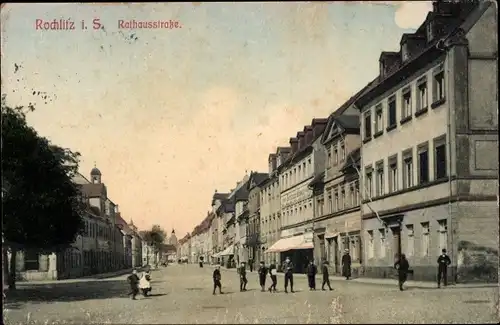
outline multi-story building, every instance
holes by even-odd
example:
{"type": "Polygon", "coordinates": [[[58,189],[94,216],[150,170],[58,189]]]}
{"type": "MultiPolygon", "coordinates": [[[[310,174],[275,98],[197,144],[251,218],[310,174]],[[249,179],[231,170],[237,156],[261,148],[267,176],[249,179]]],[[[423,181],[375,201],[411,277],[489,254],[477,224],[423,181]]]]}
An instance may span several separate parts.
{"type": "Polygon", "coordinates": [[[452,261],[450,280],[462,281],[471,280],[496,281],[498,273],[498,114],[497,53],[498,49],[496,7],[492,2],[471,1],[467,2],[434,2],[433,10],[415,33],[402,35],[400,52],[382,52],[380,59],[380,74],[378,79],[355,103],[362,113],[362,135],[363,143],[361,151],[362,186],[368,191],[362,202],[366,275],[381,277],[392,276],[390,269],[398,253],[405,253],[414,271],[414,280],[436,280],[436,260],[442,249],[447,249],[452,261]]]}
{"type": "Polygon", "coordinates": [[[189,257],[191,254],[191,240],[190,235],[189,233],[179,240],[178,253],[177,252],[178,259],[179,259],[183,262],[189,262],[189,257]]]}
{"type": "Polygon", "coordinates": [[[361,216],[359,194],[359,183],[358,168],[360,157],[360,143],[359,112],[353,105],[354,101],[367,87],[352,97],[330,116],[321,141],[326,153],[325,169],[309,184],[314,190],[314,257],[317,262],[327,259],[330,263],[330,272],[341,273],[341,257],[344,250],[348,248],[353,262],[353,270],[355,274],[361,267],[361,240],[360,236],[361,224],[361,216]]]}
{"type": "Polygon", "coordinates": [[[216,190],[212,198],[212,214],[214,214],[214,220],[211,227],[212,235],[212,263],[216,264],[220,262],[220,258],[219,254],[224,250],[223,241],[223,235],[224,223],[222,215],[219,210],[224,201],[226,200],[230,193],[218,193],[216,190]]]}
{"type": "Polygon", "coordinates": [[[40,280],[73,278],[117,270],[121,268],[120,258],[122,237],[114,221],[114,204],[108,199],[106,186],[101,181],[102,173],[96,168],[92,168],[90,175],[90,181],[80,174],[75,175],[72,181],[81,188],[82,200],[86,203],[88,208],[82,217],[84,221],[84,228],[82,234],[77,235],[75,242],[71,244],[69,248],[60,253],[44,254],[37,250],[29,250],[17,252],[16,261],[17,279],[28,280],[40,280]]]}
{"type": "Polygon", "coordinates": [[[312,125],[304,127],[303,131],[299,131],[296,137],[290,139],[291,155],[279,168],[281,207],[281,219],[282,217],[280,239],[269,248],[267,252],[279,252],[288,256],[295,262],[296,272],[303,272],[309,261],[313,259],[313,210],[312,191],[309,184],[313,178],[324,170],[324,149],[321,143],[321,137],[328,119],[312,119],[312,125]]]}
{"type": "Polygon", "coordinates": [[[282,221],[281,214],[280,181],[279,180],[278,169],[290,155],[291,151],[291,147],[278,147],[275,154],[270,154],[268,159],[269,169],[269,178],[261,184],[262,188],[260,214],[260,234],[259,239],[263,253],[264,260],[267,266],[274,261],[279,265],[281,261],[279,252],[269,252],[266,250],[279,240],[282,221]]]}
{"type": "Polygon", "coordinates": [[[247,249],[248,260],[253,262],[255,266],[262,260],[263,255],[261,249],[261,244],[259,239],[260,227],[260,213],[261,191],[261,184],[268,179],[268,173],[251,172],[247,186],[248,194],[248,203],[247,207],[248,223],[246,230],[246,238],[245,245],[247,249]]]}

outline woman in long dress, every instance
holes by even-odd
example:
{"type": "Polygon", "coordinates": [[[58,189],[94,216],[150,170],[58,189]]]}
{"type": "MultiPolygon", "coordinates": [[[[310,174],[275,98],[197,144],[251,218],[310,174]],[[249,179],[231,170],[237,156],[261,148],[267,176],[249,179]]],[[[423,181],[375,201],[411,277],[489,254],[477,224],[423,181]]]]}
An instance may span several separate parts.
{"type": "Polygon", "coordinates": [[[344,254],[342,257],[342,274],[348,281],[351,276],[351,257],[349,254],[349,250],[347,249],[346,248],[344,254]]]}
{"type": "Polygon", "coordinates": [[[150,284],[151,279],[150,272],[148,271],[144,272],[143,272],[142,276],[139,282],[139,287],[145,297],[147,296],[150,291],[151,293],[151,282],[150,284]]]}

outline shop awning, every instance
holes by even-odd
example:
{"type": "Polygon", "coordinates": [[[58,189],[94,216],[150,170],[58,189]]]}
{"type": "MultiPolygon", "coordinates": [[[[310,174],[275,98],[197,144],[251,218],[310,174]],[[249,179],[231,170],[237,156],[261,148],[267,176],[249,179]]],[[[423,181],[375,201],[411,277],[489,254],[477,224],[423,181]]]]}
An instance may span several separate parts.
{"type": "Polygon", "coordinates": [[[314,247],[312,242],[306,240],[305,235],[297,235],[299,236],[294,236],[286,238],[280,239],[269,248],[265,253],[279,252],[283,252],[291,250],[310,249],[314,247]]]}
{"type": "Polygon", "coordinates": [[[225,250],[221,252],[219,256],[225,256],[234,255],[234,245],[230,245],[230,246],[225,249],[225,250]]]}

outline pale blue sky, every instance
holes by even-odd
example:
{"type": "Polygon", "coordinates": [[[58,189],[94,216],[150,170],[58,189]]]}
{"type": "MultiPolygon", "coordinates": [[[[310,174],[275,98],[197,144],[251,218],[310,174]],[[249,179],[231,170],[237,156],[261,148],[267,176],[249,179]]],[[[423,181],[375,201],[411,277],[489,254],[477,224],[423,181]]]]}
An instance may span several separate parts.
{"type": "Polygon", "coordinates": [[[325,117],[377,75],[379,53],[384,50],[398,50],[401,34],[412,30],[399,28],[396,24],[411,27],[424,19],[428,5],[349,3],[333,2],[329,3],[239,3],[95,5],[86,4],[10,4],[2,9],[2,90],[12,104],[32,102],[31,89],[47,92],[54,100],[46,104],[38,100],[37,110],[29,116],[29,122],[42,134],[56,143],[82,152],[81,172],[86,176],[96,160],[111,199],[119,205],[124,216],[142,227],[157,223],[183,234],[190,230],[207,214],[214,189],[227,192],[247,170],[266,171],[267,155],[283,144],[314,117],[325,117]],[[35,30],[35,19],[51,20],[69,17],[77,24],[84,19],[89,27],[93,18],[100,18],[105,30],[43,31],[35,30]],[[118,30],[118,19],[155,20],[178,20],[184,28],[175,30],[118,30]],[[14,74],[14,62],[23,66],[14,74]],[[131,33],[138,38],[134,41],[129,40],[131,33]]]}

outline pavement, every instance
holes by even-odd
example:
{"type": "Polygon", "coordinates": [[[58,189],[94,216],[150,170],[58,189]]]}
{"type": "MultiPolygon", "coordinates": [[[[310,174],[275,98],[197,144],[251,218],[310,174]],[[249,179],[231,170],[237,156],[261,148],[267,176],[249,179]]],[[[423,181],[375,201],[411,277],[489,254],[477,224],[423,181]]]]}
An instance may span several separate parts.
{"type": "Polygon", "coordinates": [[[127,296],[128,288],[125,275],[104,279],[82,279],[76,282],[56,282],[43,284],[19,283],[16,292],[10,293],[4,305],[4,324],[182,324],[209,323],[213,324],[256,323],[276,324],[297,323],[349,324],[364,323],[397,323],[401,324],[446,323],[498,323],[499,317],[498,301],[499,297],[498,287],[448,287],[443,289],[410,287],[401,293],[394,283],[386,285],[353,281],[332,281],[333,291],[308,291],[306,277],[295,276],[295,293],[283,293],[283,278],[278,278],[278,293],[260,292],[256,271],[248,274],[248,292],[239,292],[239,276],[232,270],[222,270],[223,295],[212,295],[212,268],[189,265],[171,265],[152,272],[153,296],[132,300],[127,296]]]}

